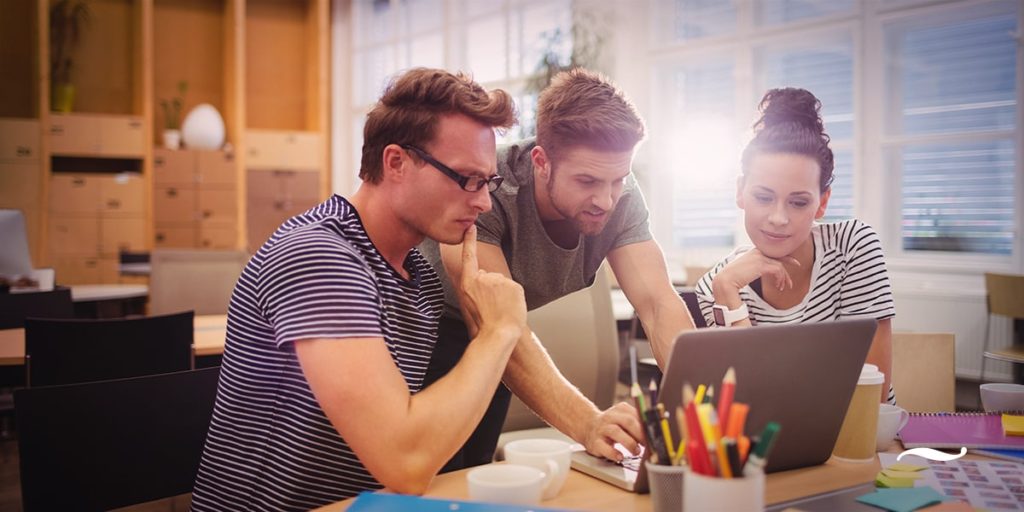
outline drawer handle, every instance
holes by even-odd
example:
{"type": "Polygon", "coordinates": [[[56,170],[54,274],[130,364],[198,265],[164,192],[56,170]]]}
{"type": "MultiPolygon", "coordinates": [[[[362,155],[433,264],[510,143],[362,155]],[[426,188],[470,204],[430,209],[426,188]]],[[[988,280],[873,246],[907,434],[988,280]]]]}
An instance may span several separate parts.
{"type": "Polygon", "coordinates": [[[63,125],[55,124],[56,125],[52,125],[50,131],[51,135],[60,135],[64,134],[65,129],[64,129],[63,125]]]}
{"type": "Polygon", "coordinates": [[[174,188],[169,188],[166,193],[168,197],[177,197],[178,195],[178,191],[174,188]]]}
{"type": "Polygon", "coordinates": [[[209,210],[203,210],[202,213],[202,217],[205,219],[212,217],[212,212],[209,210]]]}
{"type": "Polygon", "coordinates": [[[26,157],[32,154],[31,148],[26,146],[18,145],[16,149],[16,155],[20,157],[26,157]]]}
{"type": "Polygon", "coordinates": [[[154,160],[154,164],[157,166],[162,166],[164,163],[164,158],[162,157],[156,157],[154,160]]]}
{"type": "Polygon", "coordinates": [[[119,200],[115,199],[111,199],[107,201],[107,206],[112,209],[116,209],[121,207],[121,203],[119,200]]]}
{"type": "Polygon", "coordinates": [[[165,235],[162,233],[157,233],[155,237],[156,241],[159,242],[163,242],[165,239],[165,235]]]}

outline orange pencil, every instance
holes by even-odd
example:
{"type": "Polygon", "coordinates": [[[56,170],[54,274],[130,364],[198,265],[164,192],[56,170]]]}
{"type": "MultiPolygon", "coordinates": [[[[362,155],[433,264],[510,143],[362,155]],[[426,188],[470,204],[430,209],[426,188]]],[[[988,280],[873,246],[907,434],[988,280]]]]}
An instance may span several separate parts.
{"type": "Polygon", "coordinates": [[[720,423],[724,430],[728,423],[728,418],[731,411],[730,408],[733,402],[736,383],[736,377],[734,367],[729,367],[723,379],[721,387],[717,410],[720,423]]]}
{"type": "Polygon", "coordinates": [[[729,419],[725,431],[726,436],[738,439],[744,432],[745,421],[749,411],[749,405],[742,403],[734,402],[730,408],[729,419]]]}

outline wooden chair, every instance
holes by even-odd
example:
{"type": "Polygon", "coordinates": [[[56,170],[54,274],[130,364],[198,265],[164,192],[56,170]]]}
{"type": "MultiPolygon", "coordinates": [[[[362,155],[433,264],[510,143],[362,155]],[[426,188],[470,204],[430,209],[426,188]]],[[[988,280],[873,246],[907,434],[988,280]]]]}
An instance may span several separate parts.
{"type": "Polygon", "coordinates": [[[102,511],[192,492],[211,415],[218,382],[219,367],[153,376],[70,385],[20,389],[15,394],[23,510],[27,512],[57,510],[102,511]]]}
{"type": "Polygon", "coordinates": [[[124,319],[78,320],[26,319],[25,344],[27,381],[29,386],[45,386],[132,377],[187,370],[193,368],[193,313],[190,311],[171,315],[124,319]]]}
{"type": "MultiPolygon", "coordinates": [[[[985,273],[987,315],[985,326],[984,347],[980,380],[984,382],[987,359],[991,359],[1015,363],[1024,363],[1024,348],[1018,339],[1014,339],[1012,346],[1002,349],[990,351],[990,326],[993,314],[1011,318],[1017,324],[1024,318],[1024,275],[1017,275],[985,273]]],[[[1014,326],[1015,338],[1021,335],[1016,331],[1021,328],[1019,324],[1014,326]]]]}
{"type": "Polygon", "coordinates": [[[892,381],[898,405],[912,412],[952,412],[955,407],[955,336],[950,333],[893,332],[892,337],[892,381]]]}

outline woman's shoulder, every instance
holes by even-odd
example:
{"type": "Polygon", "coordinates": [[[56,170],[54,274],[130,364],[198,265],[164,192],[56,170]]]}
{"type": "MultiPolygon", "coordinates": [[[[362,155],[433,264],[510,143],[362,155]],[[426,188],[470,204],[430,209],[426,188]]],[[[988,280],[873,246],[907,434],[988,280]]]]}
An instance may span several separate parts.
{"type": "Polygon", "coordinates": [[[836,249],[843,252],[847,252],[867,245],[880,243],[877,233],[870,225],[858,219],[853,218],[835,222],[816,224],[812,229],[818,232],[825,250],[836,249]]]}

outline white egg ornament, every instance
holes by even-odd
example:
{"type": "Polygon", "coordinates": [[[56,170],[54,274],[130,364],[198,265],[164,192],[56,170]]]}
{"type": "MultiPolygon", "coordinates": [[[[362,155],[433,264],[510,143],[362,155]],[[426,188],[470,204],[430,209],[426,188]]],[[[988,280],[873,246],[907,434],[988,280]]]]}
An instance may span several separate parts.
{"type": "Polygon", "coordinates": [[[219,149],[223,146],[225,139],[225,125],[222,117],[215,107],[207,103],[196,105],[187,115],[182,125],[182,138],[187,148],[215,150],[219,149]]]}

